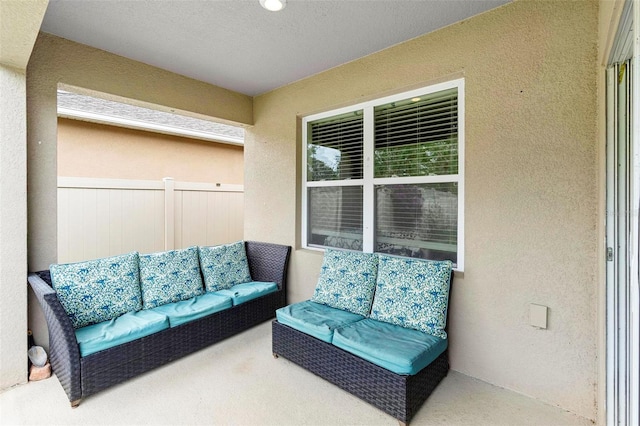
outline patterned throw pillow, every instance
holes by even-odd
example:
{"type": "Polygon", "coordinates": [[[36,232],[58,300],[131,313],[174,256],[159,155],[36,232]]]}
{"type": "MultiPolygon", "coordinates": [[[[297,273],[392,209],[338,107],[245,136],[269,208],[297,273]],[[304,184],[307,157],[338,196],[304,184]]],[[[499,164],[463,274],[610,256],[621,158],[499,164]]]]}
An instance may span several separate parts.
{"type": "Polygon", "coordinates": [[[379,255],[379,265],[376,291],[370,318],[422,331],[437,337],[446,338],[445,328],[448,303],[450,278],[452,271],[452,263],[448,261],[429,261],[418,259],[400,258],[383,255],[379,255]]]}
{"type": "Polygon", "coordinates": [[[199,252],[205,283],[206,290],[211,292],[230,288],[238,284],[252,281],[250,273],[245,248],[243,240],[235,243],[210,247],[199,247],[199,252]]]}
{"type": "Polygon", "coordinates": [[[312,301],[365,316],[369,314],[374,295],[378,265],[378,258],[376,254],[330,249],[326,249],[319,279],[313,296],[312,301]]]}
{"type": "Polygon", "coordinates": [[[203,293],[202,279],[200,273],[197,246],[185,249],[140,255],[140,274],[143,304],[144,310],[165,304],[188,299],[203,293]]]}
{"type": "Polygon", "coordinates": [[[138,267],[138,252],[134,252],[124,255],[70,264],[51,265],[50,269],[53,286],[64,309],[71,320],[73,327],[77,329],[89,325],[113,319],[125,313],[141,310],[142,304],[138,267]]]}

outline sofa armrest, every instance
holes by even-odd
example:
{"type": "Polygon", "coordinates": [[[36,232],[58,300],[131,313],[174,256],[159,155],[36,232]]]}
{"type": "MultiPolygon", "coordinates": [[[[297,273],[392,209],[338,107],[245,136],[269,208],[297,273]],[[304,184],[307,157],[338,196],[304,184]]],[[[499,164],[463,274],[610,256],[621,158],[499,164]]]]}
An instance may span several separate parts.
{"type": "Polygon", "coordinates": [[[451,303],[452,297],[453,285],[454,275],[454,271],[451,271],[449,283],[449,290],[447,306],[446,319],[445,327],[444,329],[447,334],[448,334],[450,318],[451,318],[450,312],[451,312],[450,308],[449,308],[451,303]]]}
{"type": "Polygon", "coordinates": [[[74,330],[70,320],[60,302],[55,291],[51,286],[48,270],[36,273],[29,274],[28,281],[35,294],[44,314],[47,323],[49,335],[49,357],[52,368],[72,403],[82,398],[81,382],[81,376],[80,353],[74,330]]]}
{"type": "Polygon", "coordinates": [[[286,290],[286,284],[288,268],[288,264],[291,250],[291,246],[253,241],[246,241],[245,246],[251,276],[254,281],[276,282],[279,289],[286,290]]]}

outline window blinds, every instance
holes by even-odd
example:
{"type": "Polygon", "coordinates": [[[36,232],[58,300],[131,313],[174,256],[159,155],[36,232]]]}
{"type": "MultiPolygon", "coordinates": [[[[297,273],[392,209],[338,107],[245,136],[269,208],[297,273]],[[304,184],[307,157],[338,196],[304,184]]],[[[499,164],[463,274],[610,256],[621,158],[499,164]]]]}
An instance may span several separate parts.
{"type": "Polygon", "coordinates": [[[428,176],[458,174],[458,154],[457,150],[458,128],[458,98],[457,87],[427,96],[422,96],[378,106],[374,108],[375,132],[375,177],[428,176]]]}
{"type": "Polygon", "coordinates": [[[363,115],[361,110],[346,114],[308,123],[308,132],[309,137],[307,148],[307,181],[361,179],[363,175],[363,115]]]}

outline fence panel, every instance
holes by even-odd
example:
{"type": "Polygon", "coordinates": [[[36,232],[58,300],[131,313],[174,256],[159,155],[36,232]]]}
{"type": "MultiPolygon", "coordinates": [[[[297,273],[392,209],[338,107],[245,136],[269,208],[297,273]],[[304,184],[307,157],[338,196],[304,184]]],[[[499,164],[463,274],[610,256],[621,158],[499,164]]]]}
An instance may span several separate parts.
{"type": "Polygon", "coordinates": [[[242,186],[234,185],[218,186],[199,184],[187,184],[176,182],[175,196],[175,247],[186,247],[194,245],[216,245],[241,240],[243,236],[243,222],[244,196],[242,186]]]}
{"type": "Polygon", "coordinates": [[[58,178],[58,263],[65,263],[116,255],[136,250],[142,253],[154,252],[175,248],[182,248],[194,245],[215,245],[243,239],[243,186],[218,186],[200,183],[176,182],[169,178],[164,181],[137,181],[106,179],[58,178]]]}

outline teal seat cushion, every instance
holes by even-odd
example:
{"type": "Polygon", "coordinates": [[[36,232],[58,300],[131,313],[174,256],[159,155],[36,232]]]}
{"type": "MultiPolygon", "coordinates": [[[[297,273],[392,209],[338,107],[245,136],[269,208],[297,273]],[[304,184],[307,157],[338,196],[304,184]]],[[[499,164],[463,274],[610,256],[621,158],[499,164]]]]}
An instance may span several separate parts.
{"type": "Polygon", "coordinates": [[[132,312],[110,320],[80,328],[75,331],[76,336],[79,346],[81,356],[86,356],[113,347],[147,336],[165,329],[169,328],[169,319],[164,315],[148,310],[143,310],[136,312],[132,312]]]}
{"type": "Polygon", "coordinates": [[[162,305],[188,299],[204,293],[198,258],[198,250],[196,246],[185,249],[140,255],[139,261],[143,308],[148,309],[162,305]]]}
{"type": "Polygon", "coordinates": [[[406,375],[414,375],[432,362],[447,349],[448,341],[417,330],[409,329],[396,325],[369,319],[364,320],[345,326],[335,330],[333,340],[334,345],[397,374],[406,375]]]}
{"type": "Polygon", "coordinates": [[[232,307],[232,302],[231,298],[213,293],[206,293],[187,300],[162,305],[150,310],[152,311],[167,316],[171,327],[175,327],[185,323],[232,307]]]}
{"type": "Polygon", "coordinates": [[[245,245],[243,241],[239,241],[234,243],[209,247],[199,247],[199,256],[205,283],[206,290],[213,292],[220,290],[228,289],[238,284],[252,281],[245,249],[245,245]]]}
{"type": "Polygon", "coordinates": [[[125,313],[142,309],[142,303],[138,265],[138,252],[133,252],[128,254],[83,262],[68,264],[50,265],[52,284],[62,305],[70,319],[72,324],[76,329],[115,318],[125,313]]]}
{"type": "Polygon", "coordinates": [[[281,308],[275,311],[278,322],[310,335],[326,342],[331,343],[335,329],[364,319],[362,315],[355,314],[351,312],[334,308],[311,301],[304,301],[281,308]]]}
{"type": "Polygon", "coordinates": [[[370,311],[375,289],[378,264],[378,258],[376,254],[330,249],[326,249],[317,285],[311,300],[315,302],[324,304],[335,308],[349,311],[353,313],[366,316],[370,311]]]}
{"type": "Polygon", "coordinates": [[[230,289],[220,290],[214,293],[215,294],[226,296],[232,299],[234,306],[263,296],[274,292],[278,290],[277,284],[274,282],[259,282],[254,281],[240,284],[231,287],[230,289]]]}
{"type": "Polygon", "coordinates": [[[380,254],[376,290],[370,318],[422,331],[441,338],[448,337],[445,331],[449,294],[449,287],[453,264],[449,261],[431,261],[419,259],[394,257],[380,254]]]}

